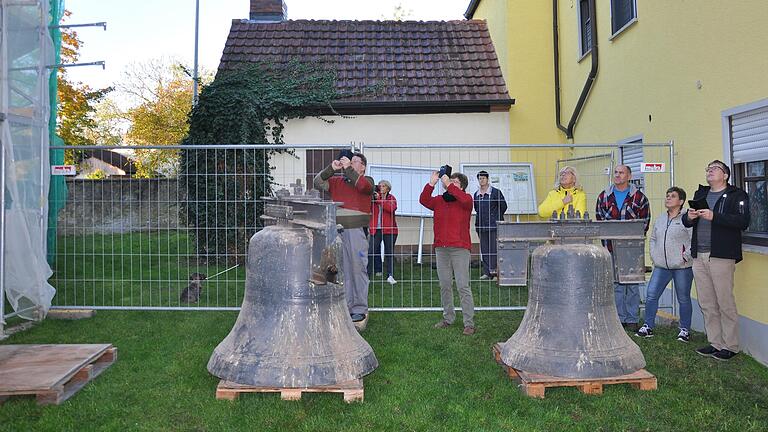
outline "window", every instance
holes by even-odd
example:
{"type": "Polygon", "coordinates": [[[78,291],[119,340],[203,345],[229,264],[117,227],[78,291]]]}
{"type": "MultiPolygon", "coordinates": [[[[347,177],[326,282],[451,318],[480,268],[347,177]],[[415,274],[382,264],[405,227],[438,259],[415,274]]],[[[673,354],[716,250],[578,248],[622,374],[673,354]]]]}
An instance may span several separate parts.
{"type": "Polygon", "coordinates": [[[637,18],[636,0],[611,0],[611,13],[612,35],[615,35],[619,32],[635,19],[637,18]]]}
{"type": "Polygon", "coordinates": [[[582,57],[591,51],[592,41],[591,14],[590,13],[589,0],[579,0],[579,7],[578,12],[580,36],[579,42],[580,54],[582,57]]]}
{"type": "Polygon", "coordinates": [[[744,235],[744,243],[761,246],[768,246],[768,99],[756,103],[723,112],[724,125],[729,133],[727,150],[731,155],[734,171],[733,184],[740,187],[746,191],[749,197],[750,224],[744,235]]]}
{"type": "MultiPolygon", "coordinates": [[[[768,169],[766,169],[767,161],[759,161],[740,164],[739,171],[743,176],[740,186],[746,191],[749,196],[749,214],[751,217],[746,233],[756,241],[762,235],[768,234],[768,194],[766,191],[766,184],[768,184],[768,169]]],[[[764,245],[768,245],[767,241],[764,245]]]]}

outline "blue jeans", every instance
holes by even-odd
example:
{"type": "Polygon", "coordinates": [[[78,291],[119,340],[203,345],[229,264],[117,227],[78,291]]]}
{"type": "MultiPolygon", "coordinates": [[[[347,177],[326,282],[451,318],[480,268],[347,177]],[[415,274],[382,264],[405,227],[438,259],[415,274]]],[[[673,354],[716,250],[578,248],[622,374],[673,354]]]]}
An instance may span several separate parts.
{"type": "Polygon", "coordinates": [[[653,328],[655,324],[655,319],[658,308],[658,302],[659,298],[671,280],[674,280],[674,288],[678,300],[680,312],[680,327],[690,330],[692,313],[692,305],[690,295],[693,276],[693,272],[692,268],[675,269],[666,269],[658,267],[654,267],[647,289],[646,297],[645,318],[645,322],[649,327],[653,328]]]}
{"type": "Polygon", "coordinates": [[[624,284],[614,283],[615,302],[619,318],[622,323],[626,323],[635,324],[639,323],[639,305],[640,303],[639,284],[624,284]]]}

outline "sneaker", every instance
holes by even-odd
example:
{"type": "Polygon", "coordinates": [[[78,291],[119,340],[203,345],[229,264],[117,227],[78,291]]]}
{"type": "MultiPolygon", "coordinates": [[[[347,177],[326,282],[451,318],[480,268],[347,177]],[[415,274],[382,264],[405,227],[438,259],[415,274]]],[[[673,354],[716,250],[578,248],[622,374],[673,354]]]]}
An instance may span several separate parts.
{"type": "Polygon", "coordinates": [[[397,283],[397,282],[393,277],[392,275],[389,275],[386,281],[390,284],[393,285],[397,283]]]}
{"type": "Polygon", "coordinates": [[[382,272],[376,272],[375,275],[377,277],[379,277],[383,275],[382,272]]]}
{"type": "Polygon", "coordinates": [[[711,356],[719,351],[711,345],[707,345],[696,350],[697,353],[703,356],[711,356]]]}
{"type": "Polygon", "coordinates": [[[638,332],[640,327],[638,323],[626,323],[625,329],[630,332],[638,332]]]}
{"type": "Polygon", "coordinates": [[[712,354],[712,357],[716,359],[721,361],[725,361],[729,360],[738,354],[739,353],[735,352],[725,349],[722,349],[712,354]]]}
{"type": "Polygon", "coordinates": [[[684,328],[680,328],[679,335],[678,333],[677,340],[679,341],[688,343],[690,339],[690,336],[688,330],[684,328]]]}
{"type": "Polygon", "coordinates": [[[434,328],[443,329],[444,329],[448,327],[453,324],[445,320],[442,320],[434,325],[434,328]]]}
{"type": "Polygon", "coordinates": [[[365,314],[351,314],[351,318],[353,322],[359,322],[365,320],[366,316],[365,314]]]}
{"type": "Polygon", "coordinates": [[[643,325],[640,329],[636,331],[635,335],[639,337],[642,337],[649,338],[654,336],[653,331],[653,329],[646,324],[643,324],[643,325]]]}
{"type": "Polygon", "coordinates": [[[464,327],[463,334],[467,336],[474,335],[476,331],[475,327],[464,327]]]}
{"type": "Polygon", "coordinates": [[[479,279],[481,280],[485,280],[490,279],[490,276],[486,274],[482,274],[484,275],[481,275],[479,279]]]}

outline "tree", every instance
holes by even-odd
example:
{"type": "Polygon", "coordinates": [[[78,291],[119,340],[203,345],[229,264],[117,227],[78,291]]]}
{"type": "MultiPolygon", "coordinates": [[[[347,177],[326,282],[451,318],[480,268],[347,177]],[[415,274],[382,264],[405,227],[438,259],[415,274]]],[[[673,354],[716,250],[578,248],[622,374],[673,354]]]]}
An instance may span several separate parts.
{"type": "Polygon", "coordinates": [[[260,227],[263,203],[259,198],[271,194],[270,152],[262,149],[212,150],[196,150],[194,146],[220,143],[233,144],[283,144],[283,129],[288,120],[316,114],[318,107],[329,107],[331,101],[337,98],[335,71],[325,70],[314,64],[303,64],[293,60],[286,65],[256,64],[240,69],[220,72],[211,84],[203,88],[197,104],[190,115],[190,129],[181,158],[180,185],[185,196],[181,211],[182,218],[191,229],[198,258],[208,262],[227,260],[244,261],[249,237],[260,227]]]}
{"type": "MultiPolygon", "coordinates": [[[[178,62],[166,59],[156,59],[146,62],[133,64],[124,72],[122,81],[116,88],[133,102],[133,106],[125,111],[124,117],[130,124],[125,137],[126,143],[133,145],[179,145],[188,133],[189,127],[187,119],[192,106],[192,79],[186,68],[178,62]]],[[[136,150],[137,177],[154,177],[159,173],[167,175],[176,175],[178,164],[178,150],[136,150]]],[[[201,80],[205,83],[211,81],[212,74],[203,72],[201,80]]]]}
{"type": "MultiPolygon", "coordinates": [[[[108,93],[112,91],[112,87],[94,89],[80,82],[70,82],[65,68],[60,68],[57,75],[57,95],[58,99],[57,120],[57,133],[64,141],[66,145],[89,145],[100,144],[92,139],[97,136],[98,123],[94,117],[96,110],[96,104],[103,100],[108,93]]],[[[77,32],[71,29],[62,29],[61,63],[76,63],[79,58],[79,51],[83,44],[79,38],[77,32]]],[[[72,164],[79,162],[80,157],[70,150],[65,156],[65,163],[72,164]]],[[[65,9],[62,22],[71,16],[71,12],[65,9]]]]}
{"type": "Polygon", "coordinates": [[[393,8],[392,15],[388,17],[382,14],[381,19],[386,20],[403,21],[410,17],[413,13],[413,9],[406,9],[402,2],[400,2],[393,8]]]}

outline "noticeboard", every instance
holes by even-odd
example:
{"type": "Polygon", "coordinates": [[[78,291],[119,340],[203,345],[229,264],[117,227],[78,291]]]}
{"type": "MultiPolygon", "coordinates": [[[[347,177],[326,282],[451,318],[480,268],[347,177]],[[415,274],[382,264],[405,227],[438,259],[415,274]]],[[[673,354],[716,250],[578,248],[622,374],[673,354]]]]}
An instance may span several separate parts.
{"type": "MultiPolygon", "coordinates": [[[[426,208],[419,203],[419,197],[424,187],[429,181],[434,168],[400,166],[380,165],[368,165],[368,175],[373,177],[375,184],[382,180],[388,180],[392,185],[392,193],[397,200],[397,215],[403,216],[432,217],[432,211],[426,208]]],[[[434,197],[443,191],[438,184],[433,192],[434,197]]]]}
{"type": "Polygon", "coordinates": [[[532,163],[468,163],[461,165],[461,172],[468,176],[469,184],[467,192],[473,195],[479,188],[477,173],[483,170],[489,173],[489,179],[492,186],[502,191],[508,204],[506,214],[538,214],[538,208],[533,167],[532,163]]]}

